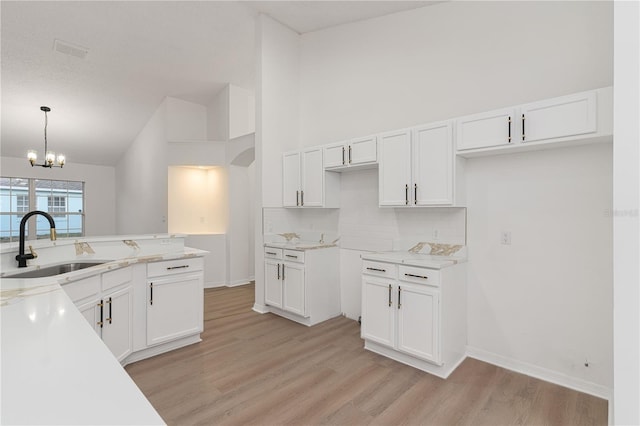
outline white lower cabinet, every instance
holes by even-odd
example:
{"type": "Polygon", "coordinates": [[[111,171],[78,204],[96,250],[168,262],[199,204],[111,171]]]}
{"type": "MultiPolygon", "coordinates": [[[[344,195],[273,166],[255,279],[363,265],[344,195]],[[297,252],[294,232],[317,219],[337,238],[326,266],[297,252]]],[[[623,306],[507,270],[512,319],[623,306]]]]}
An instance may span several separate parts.
{"type": "Polygon", "coordinates": [[[377,261],[363,260],[362,293],[362,317],[361,336],[365,341],[365,348],[444,378],[448,376],[465,357],[466,347],[466,299],[464,265],[458,265],[440,270],[414,267],[377,261]]]}
{"type": "Polygon", "coordinates": [[[62,287],[81,313],[117,359],[124,364],[142,359],[198,341],[203,328],[203,258],[190,258],[181,260],[175,260],[128,266],[64,284],[62,287]]]}
{"type": "Polygon", "coordinates": [[[132,310],[133,306],[132,287],[132,267],[127,267],[74,282],[63,287],[74,301],[82,314],[117,359],[122,362],[132,352],[132,310]],[[87,298],[80,300],[76,298],[85,296],[88,289],[92,294],[87,298]]]}
{"type": "Polygon", "coordinates": [[[149,263],[147,267],[148,284],[147,323],[147,344],[151,346],[173,340],[182,337],[203,332],[203,288],[202,259],[186,259],[186,260],[149,263]]]}
{"type": "Polygon", "coordinates": [[[334,247],[308,250],[295,250],[267,246],[264,251],[265,257],[265,303],[271,312],[305,325],[310,326],[336,316],[340,315],[340,292],[338,276],[338,248],[334,247]]]}

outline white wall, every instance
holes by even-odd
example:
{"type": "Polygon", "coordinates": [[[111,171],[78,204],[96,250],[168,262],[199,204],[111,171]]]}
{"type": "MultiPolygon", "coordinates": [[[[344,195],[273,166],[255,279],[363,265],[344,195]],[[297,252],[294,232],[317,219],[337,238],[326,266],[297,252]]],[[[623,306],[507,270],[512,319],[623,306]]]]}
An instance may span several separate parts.
{"type": "Polygon", "coordinates": [[[228,239],[227,244],[228,252],[227,285],[239,285],[248,283],[253,276],[253,266],[249,260],[253,260],[249,253],[255,248],[250,244],[253,237],[253,216],[251,212],[251,191],[249,168],[230,165],[228,169],[229,189],[228,205],[229,213],[228,239]]]}
{"type": "Polygon", "coordinates": [[[638,144],[640,137],[640,126],[638,119],[640,112],[640,8],[639,2],[615,2],[614,87],[614,151],[613,155],[614,173],[613,221],[614,225],[614,392],[614,424],[640,424],[640,267],[640,227],[638,210],[640,206],[640,176],[638,166],[640,162],[640,152],[638,144]]]}
{"type": "Polygon", "coordinates": [[[468,345],[474,356],[526,370],[601,396],[608,396],[612,382],[612,220],[610,211],[612,203],[612,146],[606,144],[528,153],[471,159],[467,163],[469,266],[468,285],[468,345]],[[511,231],[512,245],[500,245],[500,231],[511,231]]]}
{"type": "Polygon", "coordinates": [[[167,232],[167,141],[165,133],[166,102],[163,102],[116,165],[116,189],[117,199],[116,222],[116,231],[120,234],[140,234],[163,233],[167,232]]]}
{"type": "Polygon", "coordinates": [[[229,139],[233,139],[242,136],[255,132],[255,97],[253,92],[249,90],[233,85],[228,85],[229,95],[229,139]]]}
{"type": "MultiPolygon", "coordinates": [[[[300,146],[312,146],[399,128],[610,85],[612,81],[613,14],[611,2],[445,2],[433,6],[306,34],[300,37],[300,146]]],[[[611,349],[611,225],[606,231],[602,210],[611,206],[611,155],[607,147],[587,147],[569,151],[554,151],[513,157],[521,167],[518,171],[504,165],[504,158],[470,160],[468,202],[470,262],[469,287],[475,297],[469,297],[470,343],[489,354],[509,360],[513,368],[532,367],[549,379],[605,396],[612,382],[611,349]],[[532,273],[539,270],[542,260],[556,276],[545,282],[549,303],[542,306],[526,305],[519,297],[510,301],[506,294],[514,297],[532,292],[532,273]],[[546,202],[573,199],[573,204],[562,203],[552,215],[532,216],[527,209],[535,205],[518,188],[519,182],[546,202]],[[549,250],[539,237],[522,226],[525,219],[528,227],[564,237],[551,253],[568,257],[567,267],[537,251],[549,250]],[[495,247],[499,230],[510,225],[514,241],[511,247],[495,247]],[[560,185],[536,178],[548,170],[560,185]],[[515,193],[514,203],[499,203],[498,196],[515,193]],[[540,313],[552,312],[557,323],[553,328],[540,313]],[[584,260],[591,274],[572,272],[584,260]],[[589,316],[584,318],[558,314],[566,308],[566,312],[589,316]],[[496,316],[509,323],[496,330],[496,316]],[[515,180],[505,181],[498,172],[509,173],[515,180]],[[524,246],[532,256],[516,256],[524,246]],[[583,179],[586,170],[600,179],[583,179]],[[479,262],[503,266],[489,270],[479,262]],[[591,367],[580,368],[588,355],[591,367]],[[571,160],[567,166],[559,169],[559,162],[571,160]],[[499,218],[487,215],[499,208],[499,218]],[[589,292],[571,293],[579,287],[589,292]],[[527,325],[524,329],[514,328],[514,324],[527,325]],[[596,324],[593,330],[581,324],[596,324]],[[573,205],[586,209],[577,213],[573,205]],[[541,349],[530,353],[532,345],[541,349]],[[508,314],[517,315],[515,322],[508,314]]],[[[265,189],[265,206],[280,201],[279,180],[265,189]]],[[[370,184],[364,179],[354,183],[354,192],[366,191],[370,184]]],[[[286,39],[289,54],[296,51],[295,42],[286,39]]],[[[284,151],[275,143],[272,151],[284,151]]]]}
{"type": "Polygon", "coordinates": [[[166,109],[166,139],[169,141],[194,140],[207,140],[207,108],[201,105],[175,98],[168,97],[165,99],[166,109]]]}
{"type": "Polygon", "coordinates": [[[68,158],[68,164],[63,169],[47,169],[40,167],[31,167],[26,158],[15,158],[2,156],[0,165],[2,176],[14,177],[37,178],[61,180],[85,181],[85,236],[112,235],[116,233],[116,180],[114,167],[101,166],[73,163],[72,157],[68,158]]]}
{"type": "Polygon", "coordinates": [[[256,37],[256,110],[255,173],[256,191],[254,208],[255,240],[255,310],[264,311],[264,266],[262,226],[262,207],[281,207],[282,193],[282,175],[281,152],[297,148],[298,141],[298,115],[299,103],[298,81],[299,75],[298,34],[264,15],[260,15],[257,20],[256,37]]]}

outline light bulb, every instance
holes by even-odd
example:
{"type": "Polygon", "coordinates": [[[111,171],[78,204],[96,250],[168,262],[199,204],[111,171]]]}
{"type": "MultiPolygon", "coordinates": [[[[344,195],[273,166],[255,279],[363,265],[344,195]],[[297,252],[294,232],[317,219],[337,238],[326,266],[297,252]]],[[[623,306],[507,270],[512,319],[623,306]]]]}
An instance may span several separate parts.
{"type": "Polygon", "coordinates": [[[47,166],[51,167],[55,161],[55,152],[51,151],[47,151],[45,158],[47,166]]]}
{"type": "Polygon", "coordinates": [[[57,158],[57,162],[60,167],[64,166],[66,159],[64,154],[58,154],[57,158]]]}
{"type": "Polygon", "coordinates": [[[27,154],[27,157],[32,167],[36,162],[37,160],[37,151],[33,150],[29,150],[27,154]]]}

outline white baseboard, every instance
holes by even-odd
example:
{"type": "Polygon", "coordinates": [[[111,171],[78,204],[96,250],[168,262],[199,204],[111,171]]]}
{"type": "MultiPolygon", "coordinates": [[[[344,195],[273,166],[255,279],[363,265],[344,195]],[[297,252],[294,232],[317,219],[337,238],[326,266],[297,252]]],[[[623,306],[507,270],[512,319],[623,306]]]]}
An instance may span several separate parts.
{"type": "Polygon", "coordinates": [[[252,309],[254,311],[261,314],[265,314],[270,312],[269,308],[265,305],[255,303],[252,309]]]}
{"type": "Polygon", "coordinates": [[[605,386],[583,380],[541,367],[521,361],[506,357],[480,349],[467,346],[467,356],[476,359],[510,370],[565,387],[601,398],[611,402],[613,393],[611,389],[605,386]]]}
{"type": "Polygon", "coordinates": [[[204,284],[204,288],[212,288],[223,287],[227,284],[223,281],[221,282],[205,282],[204,284]]]}

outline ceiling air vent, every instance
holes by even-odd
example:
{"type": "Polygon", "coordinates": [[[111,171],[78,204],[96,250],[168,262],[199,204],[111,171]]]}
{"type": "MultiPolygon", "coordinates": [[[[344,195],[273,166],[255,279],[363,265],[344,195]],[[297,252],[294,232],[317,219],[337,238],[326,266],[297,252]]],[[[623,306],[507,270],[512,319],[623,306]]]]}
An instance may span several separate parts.
{"type": "Polygon", "coordinates": [[[64,41],[56,39],[54,42],[54,50],[60,53],[70,56],[76,57],[82,59],[84,59],[88,53],[88,48],[87,48],[64,41]]]}

